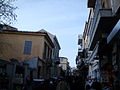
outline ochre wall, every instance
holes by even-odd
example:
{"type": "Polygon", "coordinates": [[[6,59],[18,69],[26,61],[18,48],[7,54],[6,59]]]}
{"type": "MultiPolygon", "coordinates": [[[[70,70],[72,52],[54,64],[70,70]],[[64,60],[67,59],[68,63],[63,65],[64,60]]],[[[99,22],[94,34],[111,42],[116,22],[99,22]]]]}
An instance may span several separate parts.
{"type": "Polygon", "coordinates": [[[30,35],[14,34],[1,34],[0,32],[0,59],[8,60],[12,58],[19,59],[17,60],[23,61],[33,57],[37,57],[39,56],[42,60],[43,55],[44,45],[44,40],[45,40],[43,35],[38,35],[40,36],[36,35],[30,35]],[[26,41],[32,41],[32,48],[31,52],[32,51],[30,55],[27,55],[23,54],[24,48],[24,42],[26,41]]]}

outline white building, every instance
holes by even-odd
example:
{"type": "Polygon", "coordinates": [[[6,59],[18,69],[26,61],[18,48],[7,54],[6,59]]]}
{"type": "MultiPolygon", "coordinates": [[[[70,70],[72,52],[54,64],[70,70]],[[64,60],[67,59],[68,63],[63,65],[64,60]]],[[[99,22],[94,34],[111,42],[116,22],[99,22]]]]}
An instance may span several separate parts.
{"type": "Polygon", "coordinates": [[[61,67],[64,72],[65,70],[65,74],[67,74],[69,72],[70,68],[68,60],[68,58],[64,57],[60,57],[60,62],[59,67],[61,67]]]}

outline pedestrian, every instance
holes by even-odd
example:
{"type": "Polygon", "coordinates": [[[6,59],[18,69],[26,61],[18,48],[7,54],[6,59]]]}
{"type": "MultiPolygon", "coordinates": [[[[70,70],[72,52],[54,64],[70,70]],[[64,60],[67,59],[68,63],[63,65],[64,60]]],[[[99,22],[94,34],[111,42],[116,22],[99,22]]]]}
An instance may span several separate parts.
{"type": "Polygon", "coordinates": [[[99,83],[96,79],[96,81],[92,83],[91,88],[90,90],[102,90],[102,88],[100,82],[99,83]]]}
{"type": "Polygon", "coordinates": [[[26,84],[24,89],[27,90],[32,90],[32,78],[28,75],[27,74],[26,80],[26,84]]]}
{"type": "Polygon", "coordinates": [[[56,90],[70,90],[70,87],[69,86],[65,80],[61,80],[58,84],[56,88],[56,90]]]}

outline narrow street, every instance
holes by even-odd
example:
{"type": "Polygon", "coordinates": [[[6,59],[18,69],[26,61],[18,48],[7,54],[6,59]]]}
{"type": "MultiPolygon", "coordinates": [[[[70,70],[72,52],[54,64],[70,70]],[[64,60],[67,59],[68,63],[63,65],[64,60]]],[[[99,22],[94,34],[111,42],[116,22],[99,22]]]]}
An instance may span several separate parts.
{"type": "Polygon", "coordinates": [[[46,90],[85,90],[85,88],[82,82],[81,80],[80,82],[80,79],[76,77],[76,78],[72,76],[68,76],[65,78],[60,79],[62,80],[56,80],[55,84],[54,81],[52,84],[51,81],[46,83],[44,83],[40,85],[40,81],[39,83],[38,87],[36,83],[36,85],[32,85],[32,89],[35,90],[41,90],[39,89],[46,90]]]}
{"type": "Polygon", "coordinates": [[[0,0],[0,90],[120,90],[120,0],[0,0]]]}

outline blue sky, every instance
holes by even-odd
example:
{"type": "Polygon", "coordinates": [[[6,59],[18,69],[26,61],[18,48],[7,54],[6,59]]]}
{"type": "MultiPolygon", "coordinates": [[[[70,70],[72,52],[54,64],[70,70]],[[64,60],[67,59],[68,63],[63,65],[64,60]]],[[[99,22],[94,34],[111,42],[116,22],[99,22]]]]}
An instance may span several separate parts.
{"type": "Polygon", "coordinates": [[[15,3],[18,8],[16,11],[17,17],[17,22],[16,22],[12,25],[16,27],[20,30],[31,31],[37,31],[41,29],[44,29],[53,34],[57,36],[59,42],[61,47],[60,54],[60,56],[67,57],[69,60],[71,68],[75,66],[75,60],[77,53],[78,47],[77,43],[78,39],[78,34],[82,34],[82,33],[84,29],[85,21],[87,20],[88,16],[89,9],[87,9],[87,0],[17,0],[16,3],[15,3]]]}

